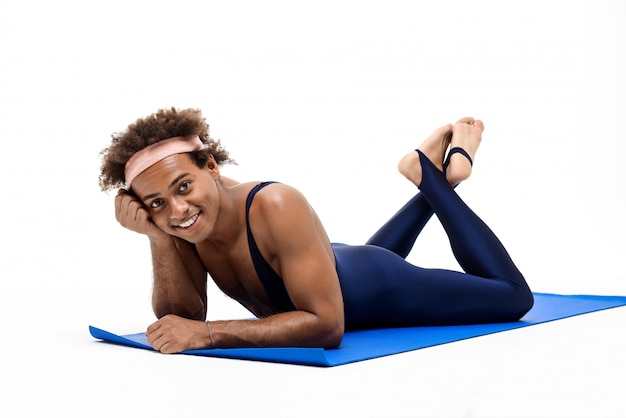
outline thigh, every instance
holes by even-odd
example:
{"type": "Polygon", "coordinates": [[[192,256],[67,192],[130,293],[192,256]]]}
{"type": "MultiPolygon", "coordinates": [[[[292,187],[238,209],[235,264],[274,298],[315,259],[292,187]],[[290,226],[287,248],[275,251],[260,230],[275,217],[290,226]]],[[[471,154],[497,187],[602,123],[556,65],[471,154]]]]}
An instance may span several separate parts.
{"type": "Polygon", "coordinates": [[[525,290],[513,283],[495,278],[485,278],[450,270],[421,268],[413,265],[391,251],[375,246],[335,246],[337,267],[344,299],[346,323],[347,328],[388,326],[443,325],[495,322],[517,320],[526,312],[525,290]]]}

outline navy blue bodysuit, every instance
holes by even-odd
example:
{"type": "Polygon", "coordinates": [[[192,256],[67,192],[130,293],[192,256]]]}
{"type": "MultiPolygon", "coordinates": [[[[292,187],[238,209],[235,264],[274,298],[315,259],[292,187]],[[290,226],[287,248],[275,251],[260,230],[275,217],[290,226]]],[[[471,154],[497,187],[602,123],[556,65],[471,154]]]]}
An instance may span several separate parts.
{"type": "MultiPolygon", "coordinates": [[[[522,317],[533,305],[532,292],[500,241],[480,218],[464,203],[447,181],[443,172],[437,169],[425,155],[418,151],[422,170],[422,179],[418,193],[363,245],[332,244],[344,302],[346,329],[391,326],[444,325],[515,321],[522,317]],[[454,255],[465,272],[420,268],[405,260],[419,234],[435,212],[448,236],[454,255]]],[[[249,226],[248,213],[255,194],[272,182],[257,184],[249,193],[246,204],[246,214],[249,247],[256,271],[274,305],[282,312],[296,309],[288,295],[282,279],[263,258],[256,245],[249,226]]]]}

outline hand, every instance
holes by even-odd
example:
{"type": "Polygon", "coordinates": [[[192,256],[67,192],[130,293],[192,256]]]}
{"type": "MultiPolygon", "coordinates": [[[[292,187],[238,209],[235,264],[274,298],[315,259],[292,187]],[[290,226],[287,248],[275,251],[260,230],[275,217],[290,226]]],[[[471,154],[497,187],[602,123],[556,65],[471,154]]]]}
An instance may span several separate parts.
{"type": "Polygon", "coordinates": [[[168,236],[166,233],[153,223],[148,212],[143,205],[134,195],[123,189],[120,189],[115,199],[115,211],[117,221],[124,227],[132,231],[147,235],[152,238],[163,238],[168,236]]]}
{"type": "Polygon", "coordinates": [[[192,320],[171,314],[163,317],[148,327],[146,334],[150,345],[156,350],[166,354],[178,353],[186,350],[211,348],[211,343],[208,325],[203,321],[192,320]]]}

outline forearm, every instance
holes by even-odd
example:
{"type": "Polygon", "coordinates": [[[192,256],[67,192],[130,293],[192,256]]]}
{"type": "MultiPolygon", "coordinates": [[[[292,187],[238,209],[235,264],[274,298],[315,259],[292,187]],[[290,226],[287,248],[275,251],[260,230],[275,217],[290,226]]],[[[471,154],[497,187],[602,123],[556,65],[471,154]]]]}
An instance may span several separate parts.
{"type": "Polygon", "coordinates": [[[214,347],[219,348],[248,347],[312,347],[335,348],[340,344],[344,329],[342,320],[329,320],[321,318],[312,313],[301,311],[291,311],[256,320],[244,320],[210,321],[210,326],[214,347]]]}
{"type": "Polygon", "coordinates": [[[152,297],[152,304],[155,315],[159,318],[168,314],[173,314],[192,319],[204,320],[206,316],[206,295],[199,292],[184,264],[179,251],[173,238],[169,237],[165,239],[150,239],[152,258],[154,283],[152,297]]]}

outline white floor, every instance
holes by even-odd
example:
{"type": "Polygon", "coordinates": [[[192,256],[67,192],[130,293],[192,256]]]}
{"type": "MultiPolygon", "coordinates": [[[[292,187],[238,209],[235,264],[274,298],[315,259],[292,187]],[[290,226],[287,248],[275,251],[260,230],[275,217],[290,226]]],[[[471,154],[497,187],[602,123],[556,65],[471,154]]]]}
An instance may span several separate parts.
{"type": "MultiPolygon", "coordinates": [[[[330,416],[397,417],[620,417],[626,416],[626,404],[623,399],[626,382],[625,342],[623,335],[626,308],[618,308],[541,325],[334,368],[321,368],[188,356],[169,356],[96,342],[88,336],[86,318],[72,319],[42,315],[41,319],[22,325],[21,329],[6,329],[2,356],[3,416],[20,417],[53,416],[76,417],[164,417],[206,414],[211,416],[308,417],[330,416]]],[[[125,328],[121,324],[110,321],[112,327],[125,328]]]]}
{"type": "MultiPolygon", "coordinates": [[[[625,307],[403,354],[329,369],[183,356],[168,356],[95,342],[87,332],[90,324],[121,333],[140,332],[150,323],[150,261],[146,240],[120,228],[113,216],[113,195],[98,191],[99,152],[108,145],[110,134],[163,107],[201,107],[215,137],[220,139],[240,165],[223,168],[225,174],[241,180],[278,180],[301,188],[320,216],[334,242],[361,243],[415,192],[395,171],[396,161],[438,126],[469,114],[482,118],[487,127],[471,179],[457,189],[468,204],[495,230],[535,291],[570,294],[626,295],[623,195],[626,35],[624,2],[616,1],[527,0],[523,2],[471,1],[318,1],[306,4],[290,1],[209,1],[149,2],[110,1],[98,5],[74,0],[5,2],[0,7],[0,220],[4,246],[0,256],[0,417],[184,417],[188,416],[331,417],[626,417],[625,307]]],[[[409,260],[424,266],[457,268],[439,223],[434,219],[420,237],[409,260]]],[[[246,312],[211,288],[209,310],[211,319],[247,316],[246,312]]]]}

